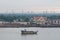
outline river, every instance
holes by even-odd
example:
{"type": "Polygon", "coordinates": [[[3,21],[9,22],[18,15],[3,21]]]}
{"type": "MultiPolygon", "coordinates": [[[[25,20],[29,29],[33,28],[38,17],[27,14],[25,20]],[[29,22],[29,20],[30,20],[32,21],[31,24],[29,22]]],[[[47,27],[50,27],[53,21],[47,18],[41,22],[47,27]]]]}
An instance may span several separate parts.
{"type": "Polygon", "coordinates": [[[31,27],[29,28],[0,28],[0,40],[60,40],[60,28],[43,28],[35,27],[31,27]],[[21,35],[21,30],[23,30],[26,29],[30,31],[30,30],[34,31],[38,31],[37,35],[21,35]]]}

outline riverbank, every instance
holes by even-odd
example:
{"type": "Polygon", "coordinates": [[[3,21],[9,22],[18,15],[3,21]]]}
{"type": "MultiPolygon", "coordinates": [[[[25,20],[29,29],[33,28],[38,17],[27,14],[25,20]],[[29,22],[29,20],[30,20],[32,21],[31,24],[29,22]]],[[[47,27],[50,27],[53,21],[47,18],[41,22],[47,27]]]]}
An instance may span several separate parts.
{"type": "Polygon", "coordinates": [[[28,27],[27,28],[32,27],[36,27],[39,28],[37,27],[42,28],[60,28],[60,26],[21,26],[15,25],[17,26],[11,26],[13,25],[8,26],[4,25],[6,26],[0,26],[0,28],[24,28],[28,27]]]}
{"type": "Polygon", "coordinates": [[[26,24],[14,23],[0,23],[0,28],[15,28],[26,27],[37,27],[46,28],[50,28],[57,27],[55,28],[60,27],[60,25],[46,25],[34,24],[26,24]]]}

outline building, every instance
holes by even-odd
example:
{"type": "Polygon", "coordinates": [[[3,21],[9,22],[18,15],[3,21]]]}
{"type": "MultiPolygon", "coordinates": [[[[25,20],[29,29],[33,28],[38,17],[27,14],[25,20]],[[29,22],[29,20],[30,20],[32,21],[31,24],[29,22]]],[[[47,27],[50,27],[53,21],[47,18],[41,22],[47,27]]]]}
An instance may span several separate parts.
{"type": "Polygon", "coordinates": [[[60,19],[48,19],[48,22],[47,23],[51,25],[60,25],[60,19]]]}
{"type": "Polygon", "coordinates": [[[22,25],[20,24],[26,25],[31,23],[29,22],[12,22],[12,24],[19,24],[22,25]]]}
{"type": "Polygon", "coordinates": [[[47,18],[42,16],[41,17],[39,16],[35,16],[33,19],[34,23],[39,24],[45,24],[47,20],[47,18]]]}

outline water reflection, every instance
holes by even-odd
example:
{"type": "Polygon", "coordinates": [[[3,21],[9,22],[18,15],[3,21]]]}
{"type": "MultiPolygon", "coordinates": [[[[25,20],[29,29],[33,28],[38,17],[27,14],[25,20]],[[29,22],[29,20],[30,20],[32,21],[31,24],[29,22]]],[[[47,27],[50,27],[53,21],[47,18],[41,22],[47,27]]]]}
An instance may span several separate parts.
{"type": "Polygon", "coordinates": [[[0,40],[60,40],[60,28],[0,28],[0,40]],[[21,35],[21,30],[23,30],[26,29],[29,31],[33,30],[34,31],[38,30],[37,35],[36,34],[32,35],[21,35]]]}

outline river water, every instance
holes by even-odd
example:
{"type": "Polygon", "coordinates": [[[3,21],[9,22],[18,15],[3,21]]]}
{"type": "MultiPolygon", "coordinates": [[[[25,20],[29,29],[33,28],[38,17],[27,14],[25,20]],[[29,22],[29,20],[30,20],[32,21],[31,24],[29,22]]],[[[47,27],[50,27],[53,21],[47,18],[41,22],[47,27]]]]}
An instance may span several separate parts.
{"type": "Polygon", "coordinates": [[[60,40],[60,28],[40,28],[36,27],[38,28],[34,27],[36,28],[32,27],[30,28],[0,28],[0,40],[60,40]],[[30,31],[30,30],[34,31],[38,31],[37,35],[21,35],[21,30],[23,30],[26,29],[30,31]]]}

